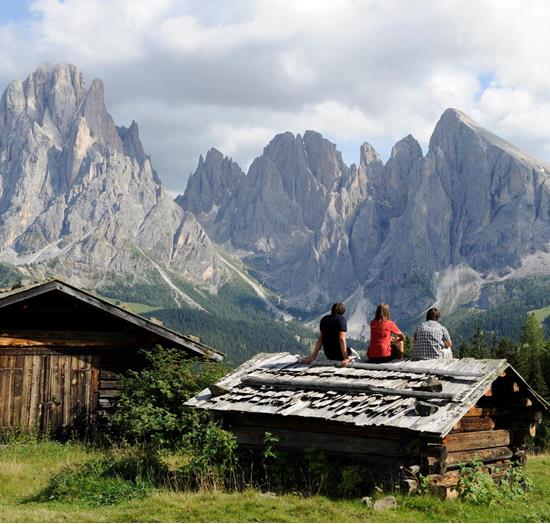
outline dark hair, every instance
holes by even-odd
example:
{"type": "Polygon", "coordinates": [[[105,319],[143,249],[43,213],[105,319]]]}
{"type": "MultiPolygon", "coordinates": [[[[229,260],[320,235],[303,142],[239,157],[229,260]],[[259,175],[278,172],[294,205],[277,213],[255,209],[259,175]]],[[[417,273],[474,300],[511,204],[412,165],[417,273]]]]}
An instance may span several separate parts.
{"type": "Polygon", "coordinates": [[[343,315],[345,312],[345,307],[343,303],[336,303],[332,305],[331,310],[331,314],[333,315],[337,314],[339,315],[343,315]]]}
{"type": "Polygon", "coordinates": [[[430,321],[431,320],[435,321],[439,321],[441,315],[440,311],[436,308],[429,308],[426,314],[426,321],[430,321]]]}
{"type": "Polygon", "coordinates": [[[375,320],[391,320],[391,315],[390,310],[388,304],[384,303],[378,305],[376,311],[375,316],[375,320]]]}

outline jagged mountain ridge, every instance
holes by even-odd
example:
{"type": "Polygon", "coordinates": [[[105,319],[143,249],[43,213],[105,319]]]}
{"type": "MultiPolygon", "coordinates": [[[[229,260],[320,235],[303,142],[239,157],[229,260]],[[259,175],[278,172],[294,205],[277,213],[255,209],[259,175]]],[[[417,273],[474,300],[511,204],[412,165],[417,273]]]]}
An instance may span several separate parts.
{"type": "Polygon", "coordinates": [[[93,286],[110,274],[122,279],[136,280],[157,272],[168,282],[170,270],[196,284],[217,286],[227,280],[229,272],[204,230],[191,213],[183,211],[165,191],[141,143],[137,124],[133,121],[129,128],[116,126],[104,103],[103,83],[96,78],[87,89],[81,72],[73,65],[60,64],[53,66],[41,66],[24,81],[10,82],[0,101],[0,261],[18,266],[23,273],[38,276],[58,274],[80,284],[93,286]]]}
{"type": "MultiPolygon", "coordinates": [[[[231,179],[232,186],[216,202],[216,209],[203,224],[213,239],[239,252],[250,268],[291,305],[311,312],[322,311],[334,300],[346,300],[350,307],[354,335],[365,334],[366,322],[378,302],[389,302],[398,318],[411,318],[435,303],[450,311],[458,305],[478,300],[484,284],[518,276],[550,273],[548,250],[550,238],[550,168],[479,126],[464,113],[451,109],[445,111],[434,129],[426,156],[416,140],[410,135],[395,145],[385,165],[369,143],[362,145],[359,166],[346,166],[335,146],[314,131],[307,131],[304,136],[285,133],[276,136],[252,164],[246,177],[231,179]]],[[[198,203],[202,195],[188,186],[184,199],[198,203]]],[[[193,176],[195,186],[200,175],[198,170],[193,176]]]]}

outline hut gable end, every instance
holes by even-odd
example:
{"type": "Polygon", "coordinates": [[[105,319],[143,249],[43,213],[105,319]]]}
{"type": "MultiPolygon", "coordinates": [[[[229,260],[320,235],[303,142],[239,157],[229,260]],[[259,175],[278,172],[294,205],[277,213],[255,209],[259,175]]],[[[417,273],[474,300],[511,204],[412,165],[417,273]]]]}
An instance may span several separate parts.
{"type": "Polygon", "coordinates": [[[95,420],[95,414],[112,406],[122,387],[121,377],[129,370],[140,370],[145,364],[141,349],[152,349],[157,345],[180,350],[187,356],[221,360],[222,354],[190,338],[116,306],[103,299],[58,280],[47,282],[19,289],[0,295],[0,432],[16,428],[25,431],[36,429],[42,433],[68,434],[77,424],[84,428],[95,420]]]}

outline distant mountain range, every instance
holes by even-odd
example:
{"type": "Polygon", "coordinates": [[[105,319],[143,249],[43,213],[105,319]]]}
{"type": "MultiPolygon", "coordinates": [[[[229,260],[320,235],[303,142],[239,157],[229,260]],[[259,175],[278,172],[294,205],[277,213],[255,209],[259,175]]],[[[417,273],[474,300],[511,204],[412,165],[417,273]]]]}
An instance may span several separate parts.
{"type": "Polygon", "coordinates": [[[142,146],[136,122],[128,128],[116,126],[105,107],[102,82],[95,79],[87,89],[81,73],[72,65],[42,66],[25,80],[10,83],[0,101],[0,260],[6,268],[34,278],[55,273],[87,287],[142,284],[164,287],[177,305],[206,309],[220,288],[237,280],[274,316],[287,318],[291,315],[312,323],[337,299],[346,302],[352,335],[363,336],[376,303],[389,302],[396,318],[410,324],[432,303],[451,313],[462,307],[489,308],[498,303],[501,287],[515,279],[550,275],[550,168],[486,130],[459,111],[448,108],[437,123],[426,155],[411,135],[396,143],[386,164],[368,143],[361,145],[359,165],[346,166],[336,146],[312,130],[300,135],[285,133],[275,136],[246,172],[215,148],[199,159],[197,170],[190,176],[185,193],[173,201],[165,191],[142,146]]]}
{"type": "Polygon", "coordinates": [[[437,123],[425,157],[418,142],[410,135],[396,143],[386,164],[368,143],[362,145],[359,165],[346,166],[334,145],[312,130],[302,136],[285,133],[276,136],[252,164],[247,175],[217,150],[210,150],[190,179],[185,193],[176,200],[196,216],[214,241],[239,254],[254,274],[283,297],[287,304],[308,314],[324,312],[332,301],[343,300],[352,307],[351,321],[355,335],[361,334],[377,302],[389,302],[397,317],[409,323],[430,305],[437,304],[449,312],[464,304],[478,306],[484,286],[519,277],[550,274],[550,168],[476,124],[462,112],[448,108],[437,123]]]}

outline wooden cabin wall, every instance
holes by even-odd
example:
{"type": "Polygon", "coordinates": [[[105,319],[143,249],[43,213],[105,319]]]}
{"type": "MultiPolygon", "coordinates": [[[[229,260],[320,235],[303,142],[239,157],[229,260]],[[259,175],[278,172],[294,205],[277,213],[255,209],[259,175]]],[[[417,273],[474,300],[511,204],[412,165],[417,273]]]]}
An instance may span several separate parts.
{"type": "Polygon", "coordinates": [[[110,407],[114,398],[121,392],[121,374],[130,369],[140,369],[144,364],[143,358],[135,348],[131,349],[126,346],[96,347],[87,348],[79,344],[72,348],[67,341],[63,347],[56,347],[49,343],[36,345],[37,339],[28,340],[25,347],[22,341],[15,347],[6,346],[0,338],[0,432],[16,429],[24,431],[37,431],[44,434],[62,435],[77,426],[82,427],[87,426],[96,410],[110,407]]]}
{"type": "Polygon", "coordinates": [[[415,433],[382,428],[366,428],[320,420],[297,417],[269,416],[248,413],[239,415],[234,413],[222,415],[223,427],[234,434],[240,447],[246,449],[259,450],[265,447],[265,435],[267,431],[279,440],[273,447],[282,451],[293,452],[302,452],[306,449],[318,449],[330,456],[341,457],[343,461],[350,459],[355,463],[370,468],[374,477],[396,479],[402,476],[403,468],[418,468],[420,457],[421,441],[415,433]]]}
{"type": "Polygon", "coordinates": [[[524,446],[527,437],[535,435],[536,425],[542,421],[542,413],[534,408],[530,393],[510,370],[496,380],[474,407],[469,410],[456,425],[452,432],[439,443],[424,448],[423,470],[427,473],[431,473],[434,485],[450,490],[458,485],[460,465],[475,460],[481,461],[484,469],[496,479],[502,477],[513,462],[525,463],[526,458],[524,446]]]}
{"type": "Polygon", "coordinates": [[[94,405],[94,392],[98,387],[98,364],[96,355],[80,352],[71,352],[59,351],[54,348],[35,350],[0,348],[0,431],[18,428],[26,432],[36,430],[42,433],[58,432],[73,425],[78,420],[87,420],[94,405]]]}

